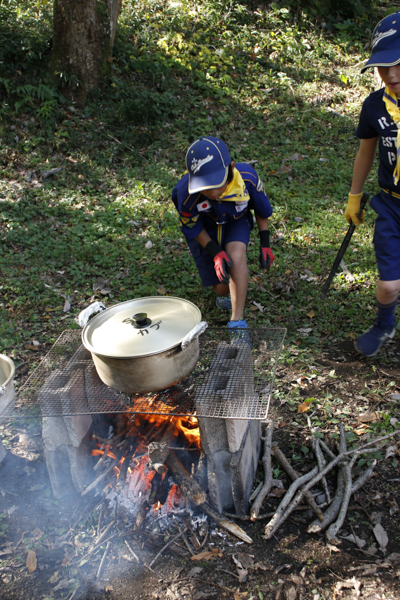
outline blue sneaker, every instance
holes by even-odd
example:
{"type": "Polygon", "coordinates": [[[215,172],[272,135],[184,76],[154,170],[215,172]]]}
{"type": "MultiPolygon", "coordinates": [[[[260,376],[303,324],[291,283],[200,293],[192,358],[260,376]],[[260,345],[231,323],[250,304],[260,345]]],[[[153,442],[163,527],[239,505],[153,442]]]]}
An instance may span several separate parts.
{"type": "Polygon", "coordinates": [[[227,311],[231,311],[232,309],[231,299],[230,295],[226,295],[228,296],[217,296],[216,301],[216,306],[221,310],[227,311]]]}
{"type": "Polygon", "coordinates": [[[396,332],[396,326],[391,326],[387,328],[381,328],[378,324],[378,320],[376,320],[373,325],[356,340],[355,345],[355,349],[361,354],[367,357],[371,357],[376,355],[380,349],[382,345],[386,343],[394,337],[396,332]]]}
{"type": "Polygon", "coordinates": [[[243,319],[236,321],[229,321],[227,325],[230,335],[231,339],[233,343],[248,343],[251,348],[252,344],[250,335],[246,321],[243,319]]]}

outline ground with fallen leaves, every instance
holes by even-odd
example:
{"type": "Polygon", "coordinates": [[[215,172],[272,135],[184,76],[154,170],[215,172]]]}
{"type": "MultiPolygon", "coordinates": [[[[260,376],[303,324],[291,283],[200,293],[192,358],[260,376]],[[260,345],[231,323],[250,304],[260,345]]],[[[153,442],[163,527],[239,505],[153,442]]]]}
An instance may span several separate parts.
{"type": "MultiPolygon", "coordinates": [[[[52,496],[42,450],[40,422],[27,420],[3,425],[2,435],[9,453],[0,466],[1,513],[0,518],[0,599],[11,600],[23,597],[33,600],[48,599],[123,600],[179,599],[198,600],[210,598],[296,600],[332,598],[397,599],[400,594],[400,534],[399,517],[400,477],[398,463],[399,446],[391,440],[388,444],[369,483],[352,497],[344,526],[340,532],[340,544],[334,546],[326,543],[322,535],[311,535],[305,532],[313,517],[308,509],[294,512],[271,540],[262,539],[266,520],[255,522],[237,521],[254,541],[252,546],[239,541],[210,523],[209,535],[203,548],[198,551],[192,538],[188,537],[193,557],[181,540],[167,548],[149,570],[148,566],[177,530],[172,522],[169,532],[161,534],[150,530],[140,534],[133,533],[129,516],[122,514],[118,525],[121,535],[111,540],[100,578],[96,576],[106,545],[82,562],[80,548],[97,529],[98,511],[91,511],[87,520],[81,522],[70,536],[65,535],[87,502],[91,507],[96,499],[73,498],[58,503],[52,496]]],[[[293,363],[279,365],[275,385],[275,398],[270,415],[277,424],[273,439],[299,472],[308,471],[313,460],[309,451],[309,432],[304,415],[311,412],[313,422],[320,418],[324,423],[320,430],[330,444],[336,435],[338,417],[345,425],[349,441],[357,437],[357,444],[371,435],[382,435],[385,430],[385,409],[390,403],[390,415],[399,401],[397,358],[400,354],[400,345],[393,341],[376,361],[366,360],[356,354],[350,344],[323,349],[319,358],[308,365],[300,349],[292,348],[293,363]],[[305,400],[294,405],[289,402],[294,393],[305,400]],[[312,406],[308,411],[300,407],[305,404],[312,406]]],[[[261,513],[271,512],[280,500],[272,495],[264,502],[261,513]]],[[[284,473],[274,470],[274,477],[281,479],[286,489],[288,483],[284,473]]],[[[109,517],[106,510],[103,515],[104,528],[109,517]]],[[[334,473],[327,481],[334,487],[334,473]]],[[[197,531],[200,542],[205,532],[197,531]]]]}

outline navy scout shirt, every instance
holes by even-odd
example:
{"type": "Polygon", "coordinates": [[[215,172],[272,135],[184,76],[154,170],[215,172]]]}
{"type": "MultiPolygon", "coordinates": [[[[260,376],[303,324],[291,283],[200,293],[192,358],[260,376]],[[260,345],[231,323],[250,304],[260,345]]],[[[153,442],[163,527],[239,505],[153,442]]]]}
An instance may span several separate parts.
{"type": "Polygon", "coordinates": [[[384,88],[372,93],[366,98],[363,104],[356,133],[356,136],[361,139],[370,139],[379,136],[379,159],[378,180],[380,187],[400,194],[400,185],[394,186],[393,173],[396,163],[396,149],[397,127],[387,111],[383,99],[384,88]]]}
{"type": "Polygon", "coordinates": [[[207,198],[200,192],[193,194],[188,193],[188,172],[183,176],[172,191],[172,199],[180,215],[180,221],[181,229],[188,241],[192,240],[199,235],[203,228],[207,229],[207,224],[230,223],[250,216],[249,209],[253,209],[257,215],[264,219],[270,217],[273,211],[263,185],[254,168],[246,163],[236,163],[235,168],[240,172],[250,197],[249,202],[239,202],[223,200],[211,200],[207,198]]]}

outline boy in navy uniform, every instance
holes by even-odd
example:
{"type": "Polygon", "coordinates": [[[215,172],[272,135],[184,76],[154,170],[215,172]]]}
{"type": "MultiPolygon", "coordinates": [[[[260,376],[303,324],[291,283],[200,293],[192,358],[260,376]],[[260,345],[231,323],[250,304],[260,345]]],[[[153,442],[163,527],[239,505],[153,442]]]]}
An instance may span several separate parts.
{"type": "Polygon", "coordinates": [[[272,208],[257,173],[249,164],[232,162],[227,145],[220,138],[205,136],[195,141],[189,148],[186,155],[186,163],[187,171],[172,191],[172,199],[180,215],[180,225],[195,262],[204,287],[213,286],[217,296],[216,305],[223,310],[231,310],[231,319],[228,324],[229,329],[248,328],[243,314],[248,285],[248,272],[246,252],[254,219],[249,209],[254,210],[260,237],[260,263],[263,269],[268,269],[274,260],[269,241],[268,219],[272,213],[272,208]]]}
{"type": "Polygon", "coordinates": [[[400,289],[400,112],[398,104],[400,96],[400,13],[398,12],[382,19],[375,28],[372,40],[372,55],[361,71],[376,66],[385,87],[369,95],[363,104],[356,135],[360,140],[360,146],[355,160],[351,189],[345,215],[348,222],[357,225],[362,223],[364,215],[358,215],[363,188],[373,163],[376,147],[379,141],[379,160],[378,181],[382,191],[371,199],[371,206],[377,214],[374,235],[374,246],[379,273],[379,279],[376,290],[377,317],[373,325],[356,341],[355,346],[358,352],[368,357],[374,356],[385,342],[393,338],[396,332],[395,319],[395,310],[400,289]]]}

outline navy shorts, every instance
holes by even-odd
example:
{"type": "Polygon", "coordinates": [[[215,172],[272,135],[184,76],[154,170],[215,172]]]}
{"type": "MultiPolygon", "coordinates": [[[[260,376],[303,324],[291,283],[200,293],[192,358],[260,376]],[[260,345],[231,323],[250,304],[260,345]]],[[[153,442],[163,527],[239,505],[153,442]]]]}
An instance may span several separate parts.
{"type": "Polygon", "coordinates": [[[391,281],[400,279],[400,200],[393,197],[383,191],[371,198],[370,205],[377,214],[375,223],[374,240],[374,246],[379,272],[380,280],[385,281],[391,281]]]}
{"type": "MultiPolygon", "coordinates": [[[[249,242],[252,225],[252,216],[249,212],[249,219],[246,215],[237,221],[225,224],[221,227],[222,231],[222,241],[218,240],[218,236],[217,225],[213,224],[205,224],[204,227],[212,240],[218,241],[223,249],[229,242],[236,241],[243,242],[247,247],[249,242]]],[[[200,276],[202,283],[204,287],[213,286],[220,283],[215,272],[213,259],[209,253],[195,240],[190,240],[188,244],[200,276]]]]}

